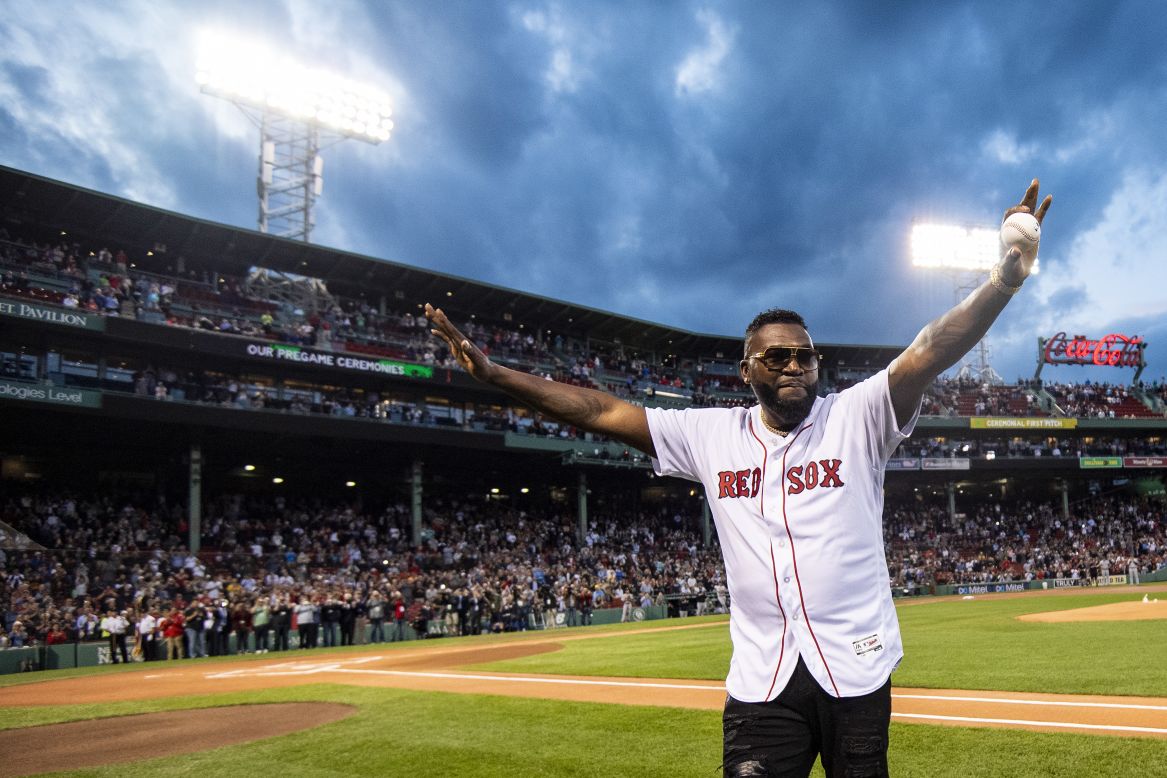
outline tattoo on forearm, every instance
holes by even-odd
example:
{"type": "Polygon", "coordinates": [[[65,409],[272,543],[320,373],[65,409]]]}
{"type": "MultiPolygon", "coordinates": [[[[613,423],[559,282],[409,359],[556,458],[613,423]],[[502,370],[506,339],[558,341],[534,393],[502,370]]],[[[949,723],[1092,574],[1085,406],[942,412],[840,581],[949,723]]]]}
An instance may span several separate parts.
{"type": "Polygon", "coordinates": [[[1000,295],[989,285],[985,284],[952,309],[926,326],[918,335],[915,344],[920,354],[928,361],[928,372],[936,375],[951,366],[980,340],[1000,313],[1008,299],[1000,295]]]}
{"type": "Polygon", "coordinates": [[[595,391],[550,381],[514,371],[508,371],[500,378],[499,387],[543,413],[562,422],[589,429],[604,411],[603,395],[595,391]]]}
{"type": "Polygon", "coordinates": [[[599,399],[591,396],[567,396],[547,394],[544,399],[545,408],[544,412],[548,415],[578,426],[586,426],[598,419],[603,409],[599,399]]]}

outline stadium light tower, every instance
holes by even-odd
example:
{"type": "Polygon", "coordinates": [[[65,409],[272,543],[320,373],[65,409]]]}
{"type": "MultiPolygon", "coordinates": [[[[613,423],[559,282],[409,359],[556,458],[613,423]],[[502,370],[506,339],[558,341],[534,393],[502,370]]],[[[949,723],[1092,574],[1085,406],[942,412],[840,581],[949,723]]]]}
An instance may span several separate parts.
{"type": "Polygon", "coordinates": [[[260,130],[260,148],[257,190],[259,201],[259,231],[309,243],[314,222],[313,205],[323,190],[323,149],[349,138],[376,145],[388,139],[393,126],[392,112],[387,98],[376,90],[297,63],[258,44],[208,32],[201,38],[196,77],[203,93],[232,101],[260,130]]]}
{"type": "MultiPolygon", "coordinates": [[[[983,283],[991,269],[1000,259],[999,230],[995,227],[917,223],[912,226],[910,242],[912,262],[915,267],[941,270],[949,275],[952,280],[955,298],[958,303],[983,283]]],[[[975,348],[963,357],[957,378],[972,378],[982,383],[1004,383],[1003,379],[992,367],[989,360],[991,351],[986,338],[982,339],[975,348]],[[969,358],[975,351],[978,363],[973,364],[969,358]]],[[[1040,265],[1035,261],[1032,272],[1037,273],[1040,265]]]]}

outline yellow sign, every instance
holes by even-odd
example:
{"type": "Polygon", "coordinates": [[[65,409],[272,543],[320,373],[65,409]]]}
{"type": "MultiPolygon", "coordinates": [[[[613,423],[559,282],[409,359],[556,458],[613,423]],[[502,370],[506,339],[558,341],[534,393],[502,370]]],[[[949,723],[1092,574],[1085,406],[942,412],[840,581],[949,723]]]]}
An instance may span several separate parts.
{"type": "Polygon", "coordinates": [[[1099,457],[1079,457],[1080,469],[1119,468],[1123,468],[1123,459],[1120,457],[1097,456],[1099,457]]]}
{"type": "Polygon", "coordinates": [[[1075,418],[1007,417],[1006,417],[971,417],[970,422],[970,428],[975,429],[1075,429],[1079,421],[1075,418]]]}

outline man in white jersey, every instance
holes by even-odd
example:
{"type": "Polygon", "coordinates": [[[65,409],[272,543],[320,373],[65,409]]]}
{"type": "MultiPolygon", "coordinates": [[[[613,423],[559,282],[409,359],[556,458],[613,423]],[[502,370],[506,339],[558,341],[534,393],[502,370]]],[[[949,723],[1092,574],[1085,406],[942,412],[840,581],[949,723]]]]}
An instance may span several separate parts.
{"type": "MultiPolygon", "coordinates": [[[[740,374],[759,402],[752,408],[646,409],[597,391],[546,380],[494,364],[450,323],[443,312],[426,304],[426,315],[467,372],[560,421],[615,438],[650,454],[657,472],[700,482],[704,486],[721,542],[731,600],[732,661],[726,683],[723,765],[725,776],[807,776],[818,756],[828,776],[886,776],[891,676],[903,653],[882,542],[883,475],[887,459],[914,427],[924,389],[979,341],[1029,274],[1037,254],[1011,249],[985,282],[960,304],[926,326],[888,368],[843,392],[817,397],[819,356],[800,314],[778,308],[761,313],[748,325],[740,374]]],[[[1038,206],[1038,180],[1033,181],[1019,204],[1005,213],[1030,212],[1041,222],[1052,201],[1048,195],[1038,206]]]]}

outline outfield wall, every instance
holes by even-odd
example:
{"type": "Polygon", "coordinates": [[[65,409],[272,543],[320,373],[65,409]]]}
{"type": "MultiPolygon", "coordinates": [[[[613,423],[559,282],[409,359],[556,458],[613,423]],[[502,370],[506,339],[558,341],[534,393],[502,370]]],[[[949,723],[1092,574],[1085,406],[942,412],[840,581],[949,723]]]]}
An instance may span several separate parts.
{"type": "MultiPolygon", "coordinates": [[[[1124,586],[1129,584],[1128,575],[1111,575],[1106,583],[1085,579],[1062,578],[1026,581],[1019,581],[942,585],[936,586],[931,594],[940,595],[967,595],[1075,588],[1105,588],[1109,586],[1124,586]]],[[[1139,583],[1167,581],[1167,567],[1150,574],[1142,574],[1139,578],[1139,583]]]]}

